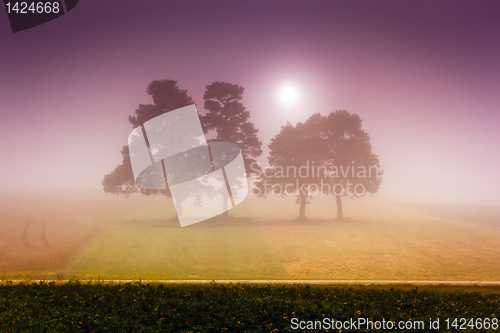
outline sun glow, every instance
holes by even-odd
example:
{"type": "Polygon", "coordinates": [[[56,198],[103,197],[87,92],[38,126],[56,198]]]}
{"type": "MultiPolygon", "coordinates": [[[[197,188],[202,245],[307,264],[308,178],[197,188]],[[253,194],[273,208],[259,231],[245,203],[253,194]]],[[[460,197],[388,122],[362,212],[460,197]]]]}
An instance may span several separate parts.
{"type": "Polygon", "coordinates": [[[286,83],[281,86],[278,91],[278,97],[281,104],[285,106],[293,106],[299,101],[301,93],[299,86],[294,83],[286,83]]]}

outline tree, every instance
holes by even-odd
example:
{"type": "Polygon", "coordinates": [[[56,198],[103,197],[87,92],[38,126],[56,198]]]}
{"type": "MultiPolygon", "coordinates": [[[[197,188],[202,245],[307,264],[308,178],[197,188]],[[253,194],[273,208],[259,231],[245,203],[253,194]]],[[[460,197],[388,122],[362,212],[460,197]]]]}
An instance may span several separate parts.
{"type": "MultiPolygon", "coordinates": [[[[236,143],[241,148],[247,171],[249,166],[262,152],[261,147],[262,143],[257,138],[257,130],[249,120],[249,113],[241,103],[242,96],[244,89],[238,85],[221,82],[215,82],[206,87],[205,98],[205,107],[208,111],[206,115],[200,118],[205,134],[214,129],[217,134],[215,140],[236,143]]],[[[193,104],[193,100],[186,91],[179,88],[176,80],[161,80],[150,82],[146,92],[153,97],[153,104],[140,105],[135,112],[135,116],[130,116],[129,121],[134,128],[141,126],[147,121],[164,113],[189,105],[193,104]]],[[[166,190],[153,190],[140,188],[136,185],[131,166],[128,146],[124,146],[121,152],[123,160],[114,170],[105,176],[102,183],[105,192],[128,195],[137,192],[147,195],[154,194],[163,194],[170,198],[172,196],[167,185],[166,190]]],[[[233,152],[228,151],[225,156],[218,156],[222,158],[229,158],[233,152]]],[[[193,160],[183,160],[182,163],[197,163],[193,160]]],[[[169,169],[163,169],[168,173],[169,169]]]]}
{"type": "Polygon", "coordinates": [[[303,123],[298,123],[295,127],[288,123],[271,141],[270,146],[269,167],[261,173],[255,183],[255,190],[258,195],[264,196],[271,193],[285,195],[295,194],[300,205],[299,212],[299,219],[305,219],[305,208],[308,201],[315,194],[333,195],[336,199],[337,209],[337,219],[343,219],[343,214],[341,197],[359,197],[369,193],[374,193],[378,190],[381,180],[382,172],[379,168],[378,157],[372,153],[368,134],[362,130],[360,117],[356,114],[351,114],[341,109],[325,117],[318,114],[313,115],[303,123]]]}
{"type": "MultiPolygon", "coordinates": [[[[256,159],[262,154],[262,143],[257,136],[258,130],[255,128],[253,123],[249,121],[250,115],[249,111],[245,108],[241,102],[244,88],[236,84],[216,81],[206,87],[204,95],[204,106],[207,112],[201,119],[204,132],[208,134],[211,130],[215,130],[216,136],[212,141],[219,141],[236,143],[240,147],[244,161],[246,171],[248,176],[255,172],[256,159]],[[255,168],[249,168],[253,164],[255,168]]],[[[228,216],[228,211],[224,211],[224,216],[228,216]]],[[[224,206],[227,206],[228,202],[224,202],[224,206]]],[[[257,167],[259,171],[261,167],[257,167]]]]}
{"type": "Polygon", "coordinates": [[[201,119],[205,134],[214,129],[217,136],[212,141],[220,141],[236,143],[241,149],[247,172],[247,173],[255,173],[250,167],[262,153],[262,143],[258,138],[257,134],[258,132],[253,123],[249,121],[250,115],[249,111],[245,108],[241,102],[244,88],[236,84],[216,81],[206,87],[204,95],[204,108],[208,111],[201,119]]]}
{"type": "Polygon", "coordinates": [[[323,163],[328,169],[332,171],[328,178],[332,187],[330,193],[336,197],[337,217],[338,220],[343,219],[342,197],[360,197],[369,193],[373,194],[378,191],[382,178],[383,172],[380,168],[378,156],[372,153],[372,149],[369,136],[362,128],[362,121],[358,114],[351,114],[344,110],[337,110],[324,119],[324,125],[320,135],[328,142],[327,149],[323,163]]]}
{"type": "MultiPolygon", "coordinates": [[[[185,106],[193,104],[192,98],[187,94],[187,90],[180,89],[177,85],[177,81],[173,80],[155,80],[150,83],[147,88],[147,93],[152,96],[154,104],[140,104],[138,108],[135,112],[136,116],[129,116],[129,121],[134,128],[140,126],[145,122],[162,114],[185,106]]],[[[102,183],[105,192],[110,193],[128,195],[138,192],[146,195],[157,194],[163,194],[170,198],[171,194],[168,185],[166,190],[152,190],[139,188],[135,183],[131,165],[128,146],[126,144],[121,151],[123,161],[112,172],[104,176],[102,183]]]]}
{"type": "Polygon", "coordinates": [[[177,85],[177,81],[173,80],[155,80],[150,83],[146,91],[148,94],[152,96],[154,104],[150,104],[144,105],[140,104],[138,109],[135,111],[136,115],[135,117],[129,116],[129,121],[133,126],[134,128],[140,126],[145,122],[166,112],[168,112],[194,103],[191,97],[187,94],[187,90],[180,89],[177,85]]]}
{"type": "Polygon", "coordinates": [[[319,164],[323,154],[326,149],[326,142],[318,134],[318,122],[322,122],[322,118],[319,114],[315,114],[303,123],[299,122],[295,127],[288,123],[282,127],[280,132],[272,139],[269,145],[270,150],[268,159],[269,167],[259,174],[258,179],[254,182],[255,188],[255,193],[259,196],[265,196],[268,194],[279,194],[283,196],[292,195],[296,195],[299,206],[299,214],[298,219],[305,219],[306,204],[310,201],[310,189],[312,185],[318,186],[322,176],[321,174],[313,173],[315,166],[319,164]]]}

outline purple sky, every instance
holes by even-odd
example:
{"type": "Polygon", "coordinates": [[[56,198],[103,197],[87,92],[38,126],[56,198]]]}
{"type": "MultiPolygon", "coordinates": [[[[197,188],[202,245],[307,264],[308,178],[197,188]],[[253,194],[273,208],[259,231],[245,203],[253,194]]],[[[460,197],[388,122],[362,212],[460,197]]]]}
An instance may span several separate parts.
{"type": "Polygon", "coordinates": [[[120,150],[132,128],[127,120],[140,103],[152,103],[144,89],[154,79],[175,79],[194,99],[202,113],[204,86],[218,79],[246,87],[244,99],[265,147],[284,123],[304,120],[316,111],[326,114],[337,109],[358,113],[364,121],[364,128],[371,135],[374,152],[378,154],[385,173],[379,197],[394,200],[464,203],[500,203],[499,150],[500,132],[500,2],[496,1],[218,1],[150,1],[85,0],[61,18],[27,31],[11,34],[5,10],[0,10],[0,152],[0,182],[2,190],[59,188],[100,189],[102,177],[121,162],[120,150]],[[287,108],[277,102],[277,90],[283,82],[294,81],[302,90],[301,100],[293,107],[287,108]]]}

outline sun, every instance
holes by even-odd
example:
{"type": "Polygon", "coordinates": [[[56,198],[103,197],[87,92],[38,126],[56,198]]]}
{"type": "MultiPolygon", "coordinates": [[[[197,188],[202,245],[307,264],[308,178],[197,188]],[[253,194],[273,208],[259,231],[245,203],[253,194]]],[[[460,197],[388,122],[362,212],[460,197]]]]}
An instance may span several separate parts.
{"type": "Polygon", "coordinates": [[[292,106],[294,105],[299,101],[301,93],[300,88],[297,84],[293,83],[286,83],[279,87],[278,94],[279,102],[285,106],[292,106]]]}

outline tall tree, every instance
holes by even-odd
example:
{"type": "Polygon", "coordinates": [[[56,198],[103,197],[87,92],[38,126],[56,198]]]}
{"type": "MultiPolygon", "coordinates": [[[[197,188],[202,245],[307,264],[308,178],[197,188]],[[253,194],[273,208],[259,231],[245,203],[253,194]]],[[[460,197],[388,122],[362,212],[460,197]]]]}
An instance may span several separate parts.
{"type": "Polygon", "coordinates": [[[333,172],[328,178],[332,187],[330,193],[335,196],[336,200],[337,214],[337,219],[343,219],[342,197],[358,197],[377,192],[381,183],[383,172],[380,168],[378,156],[372,153],[372,148],[370,142],[370,136],[362,128],[362,121],[359,115],[350,113],[345,110],[337,110],[324,119],[321,134],[326,140],[328,144],[325,156],[324,165],[333,172]]]}
{"type": "MultiPolygon", "coordinates": [[[[150,83],[147,88],[147,93],[152,96],[153,104],[139,105],[135,112],[136,116],[129,116],[129,121],[134,128],[140,126],[145,122],[162,114],[185,106],[193,104],[192,98],[187,94],[187,90],[180,89],[175,80],[155,80],[150,83]]],[[[102,182],[104,191],[109,193],[129,195],[136,192],[140,192],[145,195],[158,194],[163,194],[169,197],[171,196],[169,189],[163,190],[151,190],[139,188],[135,183],[131,166],[128,146],[124,146],[121,151],[123,161],[114,170],[105,176],[102,182]]]]}
{"type": "MultiPolygon", "coordinates": [[[[225,82],[216,81],[206,87],[204,95],[204,107],[207,113],[201,118],[204,132],[207,133],[214,130],[217,136],[212,141],[220,141],[236,143],[240,147],[248,176],[255,172],[250,166],[253,164],[257,166],[256,160],[262,153],[262,143],[257,136],[258,131],[250,120],[250,113],[244,106],[241,101],[243,97],[244,88],[238,85],[225,82]]],[[[228,217],[228,211],[224,211],[223,215],[228,217]]],[[[224,201],[225,208],[228,203],[224,201]]]]}
{"type": "Polygon", "coordinates": [[[268,194],[279,194],[283,196],[296,195],[299,206],[299,214],[298,219],[305,219],[306,205],[311,197],[310,188],[312,184],[318,186],[321,179],[321,174],[313,173],[315,166],[321,163],[322,154],[326,148],[326,142],[317,134],[318,122],[321,122],[322,118],[319,114],[315,114],[303,123],[299,122],[295,127],[288,123],[282,127],[280,132],[273,138],[268,146],[270,150],[268,159],[269,165],[258,177],[254,183],[255,187],[255,193],[259,196],[265,196],[268,194]]]}
{"type": "Polygon", "coordinates": [[[257,135],[258,131],[250,120],[250,113],[244,106],[241,101],[243,96],[244,88],[236,84],[216,81],[206,87],[204,95],[204,107],[207,112],[201,119],[205,134],[214,129],[217,135],[213,141],[219,141],[232,142],[238,144],[241,149],[247,172],[249,174],[255,172],[249,167],[262,153],[262,144],[257,135]]]}
{"type": "Polygon", "coordinates": [[[300,205],[299,212],[299,219],[305,219],[305,208],[308,201],[314,194],[334,195],[336,199],[337,209],[337,219],[343,219],[342,201],[340,197],[359,197],[369,193],[374,193],[378,190],[383,172],[379,168],[378,157],[372,153],[368,134],[362,130],[360,117],[356,114],[351,114],[341,109],[325,117],[318,114],[313,115],[303,123],[298,123],[295,127],[288,123],[271,141],[270,146],[269,167],[262,172],[255,183],[255,192],[262,196],[273,193],[279,193],[283,195],[295,194],[300,205]]]}

